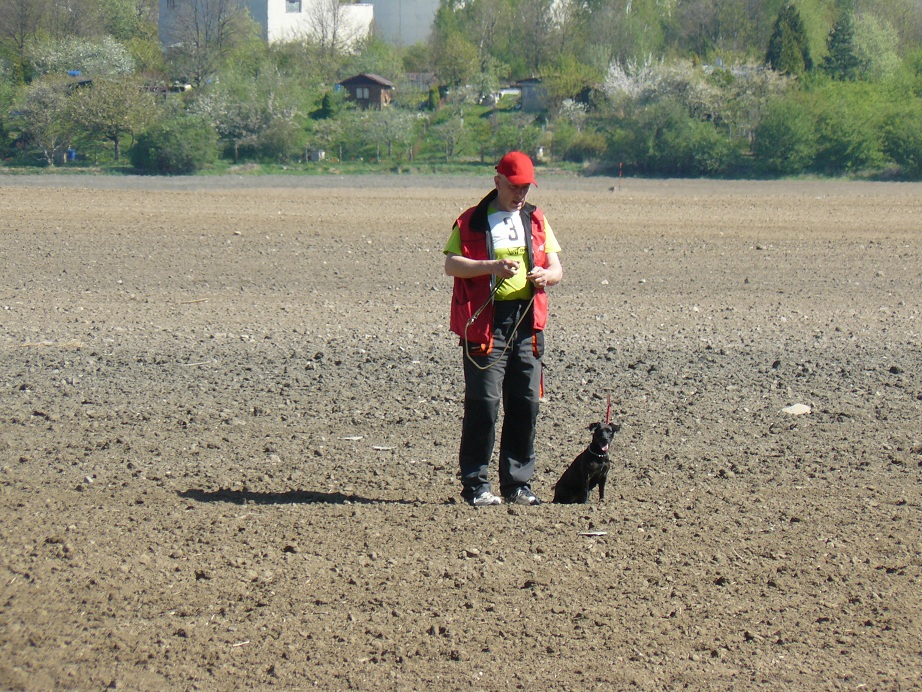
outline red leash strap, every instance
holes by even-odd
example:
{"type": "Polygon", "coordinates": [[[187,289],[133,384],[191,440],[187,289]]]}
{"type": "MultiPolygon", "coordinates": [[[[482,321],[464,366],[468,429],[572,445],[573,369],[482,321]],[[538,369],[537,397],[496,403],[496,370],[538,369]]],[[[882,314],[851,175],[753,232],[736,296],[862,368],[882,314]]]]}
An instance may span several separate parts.
{"type": "Polygon", "coordinates": [[[611,396],[609,393],[607,403],[606,421],[606,425],[610,424],[611,402],[611,396]]]}

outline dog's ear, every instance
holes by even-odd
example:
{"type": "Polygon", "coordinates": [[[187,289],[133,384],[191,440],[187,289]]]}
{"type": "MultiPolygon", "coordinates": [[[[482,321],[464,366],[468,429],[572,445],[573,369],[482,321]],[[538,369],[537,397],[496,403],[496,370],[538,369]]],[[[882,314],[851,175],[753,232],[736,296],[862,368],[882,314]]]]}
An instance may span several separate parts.
{"type": "Polygon", "coordinates": [[[592,432],[593,432],[600,427],[600,423],[596,422],[594,422],[588,426],[588,430],[592,432]]]}
{"type": "Polygon", "coordinates": [[[610,427],[613,433],[618,433],[621,428],[621,424],[612,423],[611,422],[610,427]]]}

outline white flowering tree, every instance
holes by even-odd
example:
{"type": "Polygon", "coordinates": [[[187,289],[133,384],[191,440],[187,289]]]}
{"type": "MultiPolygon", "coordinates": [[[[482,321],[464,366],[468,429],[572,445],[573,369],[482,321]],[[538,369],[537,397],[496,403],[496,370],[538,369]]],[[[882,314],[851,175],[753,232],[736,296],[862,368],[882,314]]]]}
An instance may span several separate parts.
{"type": "Polygon", "coordinates": [[[40,149],[47,164],[52,167],[59,160],[70,143],[75,133],[74,123],[69,116],[69,106],[68,102],[70,85],[61,79],[50,78],[35,81],[27,87],[15,106],[18,116],[16,121],[21,131],[31,143],[40,149]]]}
{"type": "Polygon", "coordinates": [[[134,71],[135,65],[130,53],[123,45],[107,36],[97,41],[74,38],[41,42],[36,44],[30,51],[30,58],[35,75],[63,75],[70,71],[79,71],[81,76],[88,77],[127,75],[134,71]]]}
{"type": "MultiPolygon", "coordinates": [[[[222,80],[198,96],[190,106],[190,112],[206,117],[214,126],[220,138],[233,148],[235,164],[239,159],[241,149],[262,147],[266,138],[271,139],[274,150],[285,144],[282,140],[301,131],[300,121],[303,114],[296,85],[270,69],[254,74],[249,74],[242,70],[228,72],[222,80]]],[[[283,150],[295,147],[282,146],[283,150]]]]}

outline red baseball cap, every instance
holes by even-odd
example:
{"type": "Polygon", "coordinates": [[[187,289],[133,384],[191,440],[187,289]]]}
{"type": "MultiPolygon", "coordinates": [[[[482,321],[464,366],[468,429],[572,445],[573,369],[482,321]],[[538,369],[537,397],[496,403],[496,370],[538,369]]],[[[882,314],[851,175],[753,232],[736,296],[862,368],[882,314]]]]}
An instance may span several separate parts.
{"type": "Polygon", "coordinates": [[[534,167],[532,160],[524,153],[517,151],[513,151],[506,154],[500,161],[496,168],[498,173],[505,176],[513,185],[537,184],[535,180],[534,167]]]}

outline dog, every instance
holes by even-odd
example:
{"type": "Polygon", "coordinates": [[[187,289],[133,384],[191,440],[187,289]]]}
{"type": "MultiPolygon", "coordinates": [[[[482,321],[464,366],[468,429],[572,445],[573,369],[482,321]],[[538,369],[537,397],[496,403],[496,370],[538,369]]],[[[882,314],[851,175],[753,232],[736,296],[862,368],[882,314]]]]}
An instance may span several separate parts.
{"type": "Polygon", "coordinates": [[[604,501],[604,491],[610,466],[609,447],[616,434],[620,431],[620,424],[599,422],[590,425],[589,430],[594,434],[587,448],[577,456],[555,485],[553,502],[567,504],[588,503],[591,490],[597,486],[599,494],[599,502],[604,501]]]}

